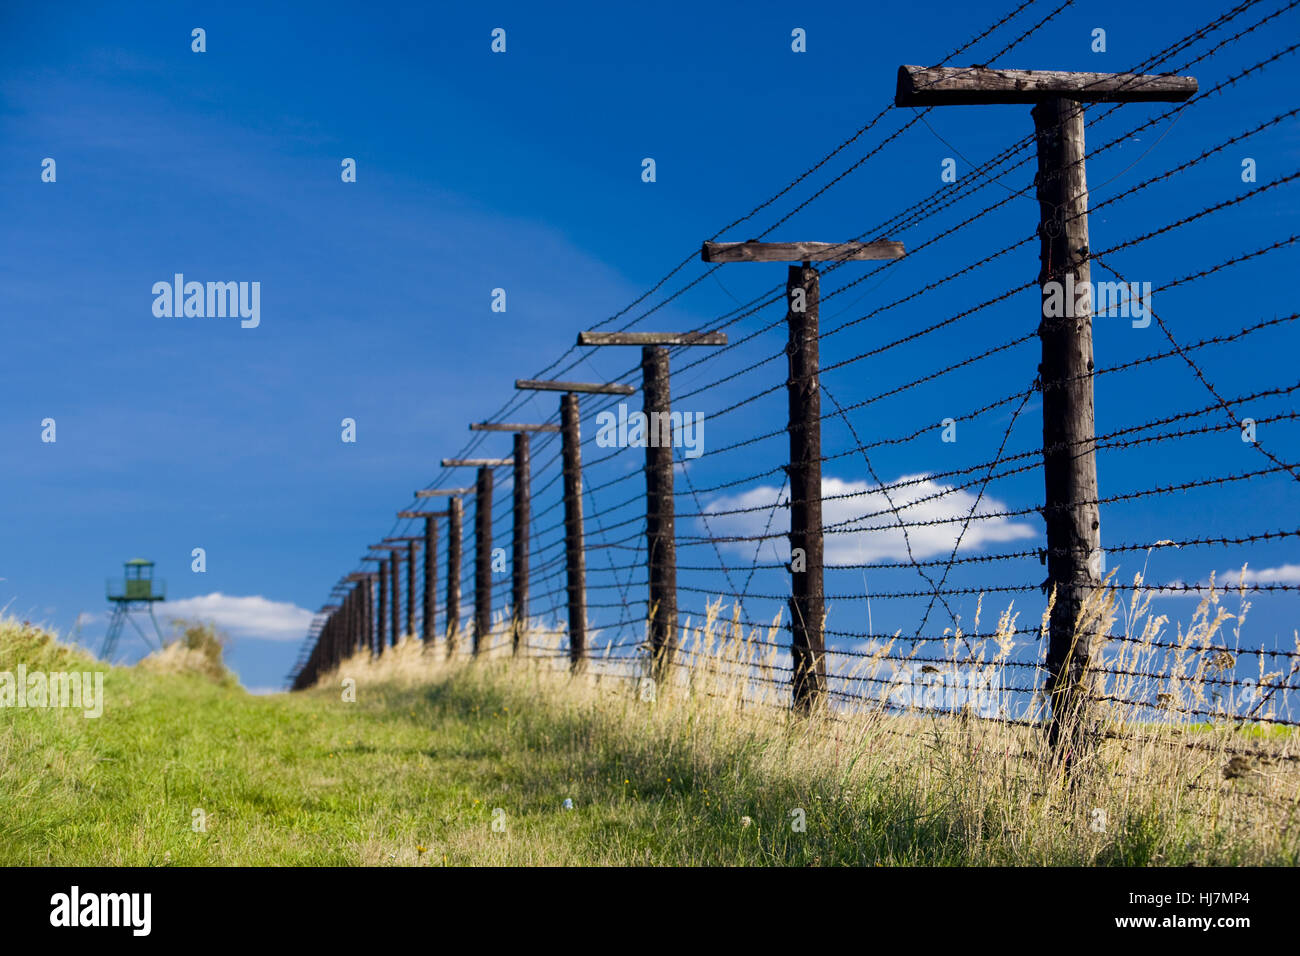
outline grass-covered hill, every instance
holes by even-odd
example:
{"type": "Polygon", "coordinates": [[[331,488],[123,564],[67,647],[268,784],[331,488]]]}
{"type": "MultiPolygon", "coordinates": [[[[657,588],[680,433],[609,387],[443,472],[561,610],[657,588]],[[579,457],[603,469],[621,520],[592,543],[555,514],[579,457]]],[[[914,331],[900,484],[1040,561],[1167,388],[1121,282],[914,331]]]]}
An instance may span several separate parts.
{"type": "Polygon", "coordinates": [[[1233,735],[1218,735],[1219,752],[1158,744],[1103,750],[1073,789],[1061,785],[1038,755],[1040,743],[1027,731],[972,721],[903,717],[802,720],[742,697],[721,668],[695,668],[691,680],[646,696],[634,681],[589,673],[573,679],[550,659],[511,662],[494,652],[474,661],[409,641],[377,661],[355,659],[308,692],[251,697],[226,675],[212,644],[193,633],[135,668],[108,668],[29,625],[0,622],[0,670],[102,672],[104,707],[98,719],[73,708],[0,708],[0,864],[253,865],[852,864],[1151,864],[1300,862],[1294,763],[1256,760],[1228,775],[1233,735]]]}

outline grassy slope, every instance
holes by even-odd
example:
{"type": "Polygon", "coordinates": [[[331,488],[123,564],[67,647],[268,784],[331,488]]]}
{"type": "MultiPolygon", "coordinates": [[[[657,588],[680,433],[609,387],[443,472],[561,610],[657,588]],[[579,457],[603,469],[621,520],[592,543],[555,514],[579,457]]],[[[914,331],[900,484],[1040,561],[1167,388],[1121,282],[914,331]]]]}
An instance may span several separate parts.
{"type": "MultiPolygon", "coordinates": [[[[835,747],[833,760],[806,761],[807,741],[756,721],[719,723],[700,710],[658,714],[628,695],[567,692],[555,678],[483,662],[447,665],[433,679],[407,680],[359,667],[358,701],[343,703],[337,683],[303,694],[254,697],[201,676],[108,670],[104,716],[96,721],[62,710],[0,710],[0,864],[206,865],[211,864],[777,864],[1267,862],[1296,863],[1294,838],[1261,858],[1208,828],[1131,809],[1112,815],[1110,834],[1091,834],[1077,813],[1045,801],[1028,815],[998,806],[998,768],[931,756],[923,785],[892,785],[899,768],[873,765],[864,748],[835,747]],[[987,795],[955,804],[945,793],[987,776],[987,795]],[[191,830],[193,808],[207,813],[207,833],[191,830]],[[791,830],[793,808],[806,812],[806,833],[791,830]],[[505,810],[503,833],[492,830],[493,808],[505,810]],[[567,796],[577,809],[560,809],[567,796]]],[[[50,670],[87,664],[4,622],[0,627],[0,670],[13,669],[17,658],[50,670]]]]}

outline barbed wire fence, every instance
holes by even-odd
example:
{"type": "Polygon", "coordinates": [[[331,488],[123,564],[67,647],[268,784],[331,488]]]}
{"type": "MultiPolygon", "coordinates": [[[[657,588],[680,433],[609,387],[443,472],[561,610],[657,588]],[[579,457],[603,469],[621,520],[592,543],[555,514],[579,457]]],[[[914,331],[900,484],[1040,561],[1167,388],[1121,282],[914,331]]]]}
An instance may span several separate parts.
{"type": "Polygon", "coordinates": [[[1294,62],[1296,4],[1245,0],[1117,74],[1010,74],[994,67],[1072,4],[1026,0],[930,68],[902,73],[894,101],[783,188],[713,235],[625,308],[596,323],[499,407],[400,515],[361,565],[343,576],[316,617],[288,680],[306,688],[359,648],[381,656],[405,634],[448,647],[509,621],[513,651],[643,682],[702,665],[707,649],[684,638],[706,627],[740,635],[763,661],[737,660],[734,677],[785,691],[796,710],[957,713],[963,699],[930,691],[961,674],[997,691],[982,718],[1054,731],[1066,708],[1088,708],[1095,734],[1117,734],[1098,714],[1124,714],[1130,727],[1219,722],[1294,726],[1300,644],[1293,633],[1251,637],[1245,614],[1263,600],[1279,618],[1296,612],[1300,567],[1285,560],[1300,537],[1294,363],[1266,359],[1294,354],[1296,312],[1256,305],[1285,295],[1284,267],[1295,267],[1294,188],[1300,169],[1210,179],[1205,170],[1239,167],[1238,147],[1293,129],[1300,107],[1261,115],[1251,94],[1277,66],[1294,62]],[[779,249],[767,237],[885,156],[937,140],[965,162],[968,172],[839,242],[779,249]],[[947,103],[1025,102],[1024,83],[1070,84],[1034,94],[1036,131],[978,162],[934,129],[928,114],[947,103]],[[720,254],[789,262],[787,283],[736,296],[720,254]],[[638,332],[712,289],[732,306],[683,333],[638,332]],[[1078,315],[1050,315],[1047,284],[1063,277],[1089,285],[1078,315]],[[1082,170],[1159,131],[1157,141],[1089,190],[1082,170]],[[477,467],[473,544],[461,548],[463,498],[454,467],[477,467]],[[1132,124],[1126,100],[1156,101],[1177,83],[1173,105],[1132,124]],[[611,371],[610,345],[642,345],[642,362],[611,371]],[[775,218],[746,243],[717,244],[736,230],[770,211],[775,218]],[[642,389],[649,426],[633,439],[628,395],[642,389]],[[1087,351],[1054,368],[1049,350],[1083,335],[1087,351]],[[514,432],[514,457],[481,457],[500,432],[514,432]],[[792,200],[856,147],[862,153],[797,202],[792,200]],[[671,361],[673,430],[657,431],[651,414],[667,411],[671,361]],[[1205,574],[1160,579],[1172,557],[1205,574]],[[1199,122],[1209,104],[1229,113],[1236,126],[1199,122]],[[978,67],[946,68],[945,63],[987,48],[978,67]],[[474,613],[462,616],[460,582],[473,582],[474,613]],[[540,630],[563,630],[560,649],[531,639],[540,630]],[[1088,243],[1088,219],[1105,223],[1105,245],[1088,243]],[[560,410],[540,404],[541,386],[563,393],[560,410]],[[1053,167],[1044,156],[1073,147],[1078,157],[1053,167]],[[1024,229],[1028,203],[1041,210],[1037,229],[1024,229]],[[1135,180],[1134,169],[1163,160],[1164,168],[1135,180]],[[420,511],[420,502],[446,498],[447,509],[420,511]],[[491,509],[509,490],[514,507],[491,509]],[[906,255],[877,253],[901,242],[906,255]],[[1027,266],[1037,240],[1039,269],[1027,266]]]}

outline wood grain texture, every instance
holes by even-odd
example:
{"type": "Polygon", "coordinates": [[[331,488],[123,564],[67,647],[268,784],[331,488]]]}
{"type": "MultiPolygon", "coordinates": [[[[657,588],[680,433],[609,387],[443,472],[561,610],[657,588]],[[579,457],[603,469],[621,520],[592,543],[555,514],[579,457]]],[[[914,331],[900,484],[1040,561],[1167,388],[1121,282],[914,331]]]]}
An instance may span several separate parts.
{"type": "Polygon", "coordinates": [[[520,390],[531,390],[602,394],[630,395],[635,393],[635,387],[619,384],[584,383],[559,381],[516,380],[515,387],[520,390]]]}
{"type": "Polygon", "coordinates": [[[1098,487],[1096,458],[1091,303],[1084,297],[1073,300],[1063,316],[1047,305],[1054,290],[1070,282],[1078,289],[1090,283],[1088,210],[1083,107],[1068,98],[1054,98],[1033,107],[1038,152],[1037,195],[1040,207],[1040,282],[1043,306],[1040,313],[1043,462],[1048,583],[1057,596],[1050,615],[1046,687],[1053,710],[1048,739],[1057,755],[1072,762],[1083,743],[1084,682],[1092,651],[1092,629],[1076,629],[1080,611],[1100,581],[1095,562],[1100,553],[1098,487]]]}
{"type": "Polygon", "coordinates": [[[788,303],[788,414],[790,510],[791,588],[789,607],[791,614],[792,696],[795,710],[806,714],[823,703],[826,695],[824,564],[824,537],[822,515],[821,424],[819,370],[819,273],[815,268],[791,265],[788,271],[787,294],[788,303]],[[795,570],[793,556],[801,551],[804,556],[804,570],[795,570]],[[803,309],[795,309],[795,290],[803,289],[803,309]]]}
{"type": "Polygon", "coordinates": [[[514,433],[513,444],[514,473],[513,477],[512,602],[512,654],[518,655],[528,620],[529,590],[529,549],[531,514],[530,492],[531,470],[531,436],[528,430],[514,433]]]}
{"type": "Polygon", "coordinates": [[[585,346],[719,346],[728,344],[727,334],[719,332],[697,332],[677,333],[655,332],[612,332],[608,333],[585,331],[578,333],[577,345],[585,346]]]}
{"type": "Polygon", "coordinates": [[[579,407],[576,394],[568,393],[561,397],[563,477],[563,489],[570,666],[573,672],[579,672],[585,668],[586,645],[585,547],[584,532],[579,407]]]}
{"type": "MultiPolygon", "coordinates": [[[[484,464],[478,470],[476,485],[475,534],[475,620],[472,638],[472,652],[476,656],[485,645],[491,629],[491,606],[492,584],[491,560],[492,540],[493,474],[490,465],[484,464]]],[[[514,464],[512,460],[506,460],[502,463],[514,464]]]]}
{"type": "Polygon", "coordinates": [[[498,423],[471,423],[468,430],[475,431],[524,432],[544,432],[557,433],[561,430],[559,425],[545,424],[498,423]]]}
{"type": "Polygon", "coordinates": [[[991,69],[984,67],[925,67],[905,65],[899,67],[895,106],[914,106],[1037,103],[1058,96],[1081,102],[1182,102],[1194,95],[1199,87],[1195,78],[1163,75],[991,69]]]}
{"type": "Polygon", "coordinates": [[[739,262],[779,262],[873,260],[885,260],[901,258],[905,253],[902,241],[880,240],[866,243],[853,241],[837,243],[814,242],[773,243],[753,241],[720,243],[704,242],[700,257],[706,262],[732,263],[739,262]]]}

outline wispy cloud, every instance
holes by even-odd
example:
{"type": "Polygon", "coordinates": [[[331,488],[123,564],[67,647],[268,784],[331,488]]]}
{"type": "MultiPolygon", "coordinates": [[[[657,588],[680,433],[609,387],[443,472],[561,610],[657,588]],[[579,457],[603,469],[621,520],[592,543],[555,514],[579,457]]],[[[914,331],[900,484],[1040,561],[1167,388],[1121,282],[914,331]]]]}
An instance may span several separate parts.
{"type": "MultiPolygon", "coordinates": [[[[832,565],[889,559],[906,559],[909,552],[918,559],[951,553],[955,546],[962,552],[979,550],[991,544],[1037,537],[1038,533],[1031,525],[1000,517],[987,517],[1006,509],[1005,503],[986,495],[977,504],[974,493],[943,484],[922,475],[905,475],[887,487],[888,494],[875,484],[824,477],[822,482],[823,526],[836,529],[825,536],[825,564],[832,565]],[[966,517],[974,507],[975,517],[962,535],[962,521],[915,526],[921,522],[966,517]],[[896,522],[900,519],[909,525],[906,538],[896,522]]],[[[697,519],[698,531],[720,537],[744,537],[781,532],[789,519],[782,516],[769,520],[773,507],[789,501],[788,490],[778,503],[779,488],[764,485],[733,496],[720,497],[705,508],[707,518],[697,519]],[[725,514],[736,509],[756,509],[737,514],[725,514]]],[[[789,543],[783,536],[764,541],[762,552],[769,560],[789,560],[789,543]]],[[[727,549],[752,555],[755,547],[753,540],[721,544],[727,549]]]]}
{"type": "Polygon", "coordinates": [[[300,641],[309,627],[313,613],[290,602],[276,602],[261,596],[233,596],[215,592],[207,595],[166,602],[159,607],[159,616],[194,618],[210,621],[233,637],[246,639],[276,641],[300,641]]]}
{"type": "MultiPolygon", "coordinates": [[[[1276,567],[1257,569],[1246,567],[1223,571],[1214,576],[1214,588],[1221,592],[1228,591],[1244,586],[1248,587],[1260,585],[1300,585],[1300,564],[1285,564],[1276,567]]],[[[1194,585],[1186,585],[1180,578],[1165,586],[1152,589],[1152,593],[1159,597],[1201,597],[1210,590],[1210,581],[1208,578],[1194,585]]]]}
{"type": "Polygon", "coordinates": [[[1252,570],[1248,568],[1225,571],[1215,579],[1225,586],[1238,587],[1242,582],[1247,585],[1262,584],[1300,584],[1300,564],[1286,564],[1277,567],[1252,570]]]}

